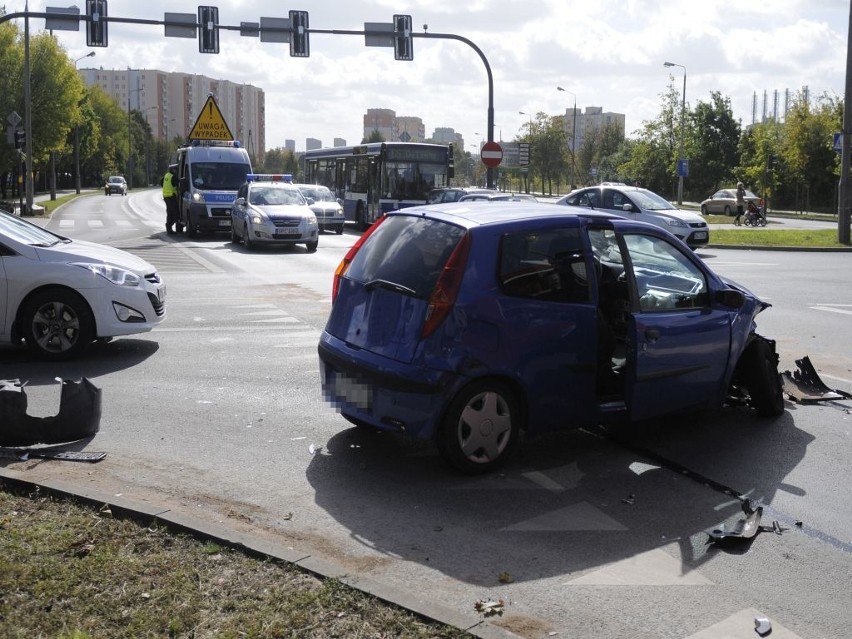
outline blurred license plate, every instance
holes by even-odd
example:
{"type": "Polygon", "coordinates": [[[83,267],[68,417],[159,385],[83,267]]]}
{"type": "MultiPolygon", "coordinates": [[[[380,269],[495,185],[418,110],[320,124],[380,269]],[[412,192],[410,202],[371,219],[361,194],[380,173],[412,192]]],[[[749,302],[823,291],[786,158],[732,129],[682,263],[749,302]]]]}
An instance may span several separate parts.
{"type": "Polygon", "coordinates": [[[220,220],[219,222],[219,226],[221,227],[225,227],[225,226],[229,227],[232,225],[231,224],[230,220],[220,220]]]}
{"type": "Polygon", "coordinates": [[[338,397],[352,404],[357,407],[366,410],[370,410],[372,395],[370,385],[358,382],[349,376],[339,372],[334,373],[334,394],[338,397]]]}
{"type": "Polygon", "coordinates": [[[696,232],[694,236],[696,240],[697,239],[706,239],[707,237],[707,233],[705,232],[696,232]]]}

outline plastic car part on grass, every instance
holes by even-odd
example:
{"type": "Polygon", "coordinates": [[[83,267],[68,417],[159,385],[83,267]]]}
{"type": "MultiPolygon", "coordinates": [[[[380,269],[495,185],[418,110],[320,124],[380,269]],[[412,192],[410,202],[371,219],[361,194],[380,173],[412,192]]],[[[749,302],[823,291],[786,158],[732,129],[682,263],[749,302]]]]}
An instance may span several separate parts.
{"type": "Polygon", "coordinates": [[[59,411],[56,415],[45,417],[35,417],[27,414],[27,399],[24,389],[25,384],[16,379],[12,380],[0,380],[0,446],[24,446],[68,442],[92,437],[98,432],[102,409],[102,391],[85,378],[75,381],[56,379],[62,384],[59,411]]]}
{"type": "Polygon", "coordinates": [[[842,399],[852,399],[852,394],[844,391],[830,388],[822,381],[807,355],[800,359],[796,360],[797,370],[793,372],[785,371],[782,375],[785,393],[794,401],[798,403],[815,403],[821,401],[826,401],[842,399]]]}

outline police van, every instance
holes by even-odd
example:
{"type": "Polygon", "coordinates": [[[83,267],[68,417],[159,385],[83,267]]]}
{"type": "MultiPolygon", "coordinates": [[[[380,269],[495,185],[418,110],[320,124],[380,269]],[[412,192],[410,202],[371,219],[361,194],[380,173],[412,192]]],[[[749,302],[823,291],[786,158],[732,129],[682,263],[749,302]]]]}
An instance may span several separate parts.
{"type": "Polygon", "coordinates": [[[185,229],[187,236],[193,237],[202,232],[230,232],[231,222],[231,207],[238,190],[252,171],[249,154],[238,141],[194,140],[190,145],[177,149],[174,161],[178,166],[179,221],[176,225],[178,232],[185,229]]]}

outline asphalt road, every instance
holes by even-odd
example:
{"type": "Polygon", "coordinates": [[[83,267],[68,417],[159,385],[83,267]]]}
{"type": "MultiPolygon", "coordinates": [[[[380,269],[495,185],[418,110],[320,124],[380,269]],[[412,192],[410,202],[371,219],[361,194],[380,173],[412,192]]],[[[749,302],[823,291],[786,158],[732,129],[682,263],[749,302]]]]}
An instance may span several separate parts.
{"type": "MultiPolygon", "coordinates": [[[[32,360],[25,351],[0,347],[0,378],[26,378],[31,414],[52,414],[59,400],[55,378],[89,377],[105,393],[101,431],[85,448],[109,453],[99,464],[0,460],[2,473],[30,481],[56,482],[236,531],[267,542],[353,580],[375,584],[389,598],[434,611],[460,626],[481,620],[472,607],[479,600],[503,601],[503,614],[475,630],[483,636],[502,630],[524,637],[717,639],[755,637],[754,618],[765,615],[773,625],[772,637],[841,637],[848,634],[852,579],[852,504],[844,492],[850,481],[850,401],[787,405],[785,416],[774,422],[757,421],[749,410],[729,409],[649,424],[621,433],[574,431],[523,442],[519,455],[498,475],[464,478],[445,467],[431,445],[352,429],[320,396],[316,344],[329,308],[331,273],[356,236],[321,235],[318,252],[273,249],[249,253],[221,237],[192,240],[164,234],[162,202],[155,190],[118,198],[92,195],[62,208],[47,225],[63,235],[113,244],[146,257],[160,269],[168,284],[168,320],[152,333],[95,346],[86,359],[54,366],[32,360]],[[765,503],[763,524],[778,522],[782,533],[760,532],[750,544],[724,548],[708,542],[708,532],[743,517],[738,494],[765,503]]],[[[849,255],[710,250],[698,251],[716,270],[767,296],[774,306],[758,317],[758,331],[779,340],[783,366],[808,353],[833,386],[852,391],[848,320],[852,307],[849,255]]]]}

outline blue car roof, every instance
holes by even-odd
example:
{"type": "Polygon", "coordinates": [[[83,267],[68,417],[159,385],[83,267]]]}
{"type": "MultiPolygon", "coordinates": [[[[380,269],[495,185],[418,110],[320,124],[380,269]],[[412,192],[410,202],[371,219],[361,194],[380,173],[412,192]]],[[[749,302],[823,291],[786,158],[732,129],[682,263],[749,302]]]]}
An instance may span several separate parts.
{"type": "Polygon", "coordinates": [[[547,203],[507,201],[474,202],[454,202],[411,207],[392,212],[388,215],[416,215],[456,224],[468,228],[477,226],[509,222],[513,220],[549,219],[560,219],[571,218],[580,219],[617,220],[623,219],[618,216],[593,210],[579,212],[570,210],[547,203]]]}

